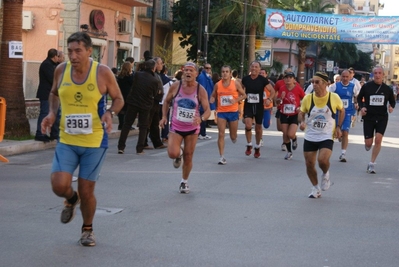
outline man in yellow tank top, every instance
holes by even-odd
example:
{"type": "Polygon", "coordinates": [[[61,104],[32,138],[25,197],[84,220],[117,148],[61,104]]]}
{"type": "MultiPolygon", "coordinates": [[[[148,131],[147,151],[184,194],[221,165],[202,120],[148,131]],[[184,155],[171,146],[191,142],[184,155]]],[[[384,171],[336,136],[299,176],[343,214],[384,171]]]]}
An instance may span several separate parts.
{"type": "Polygon", "coordinates": [[[95,183],[98,179],[108,146],[108,134],[112,129],[112,116],[122,109],[124,101],[113,74],[111,70],[106,66],[93,61],[90,57],[92,50],[92,42],[90,36],[83,32],[78,32],[71,35],[67,41],[69,62],[58,64],[54,74],[54,80],[49,99],[50,107],[49,114],[43,119],[41,130],[44,134],[53,125],[59,106],[61,106],[60,140],[56,147],[53,161],[51,178],[52,190],[56,195],[65,199],[61,217],[61,223],[69,223],[74,218],[76,205],[80,203],[80,207],[83,219],[83,223],[80,244],[84,246],[95,246],[95,240],[92,224],[96,208],[96,199],[94,193],[95,183]],[[72,184],[72,175],[79,165],[78,192],[74,191],[72,184]],[[112,106],[107,110],[107,94],[112,98],[112,106]]]}
{"type": "Polygon", "coordinates": [[[217,111],[218,141],[218,145],[220,156],[219,165],[225,165],[227,162],[224,156],[224,148],[225,144],[224,142],[226,125],[229,123],[229,127],[230,137],[233,143],[235,143],[237,139],[237,134],[239,115],[239,102],[246,98],[246,95],[239,81],[232,79],[231,67],[226,65],[221,68],[222,78],[219,82],[215,84],[214,89],[210,98],[210,103],[214,103],[216,99],[217,111]]]}

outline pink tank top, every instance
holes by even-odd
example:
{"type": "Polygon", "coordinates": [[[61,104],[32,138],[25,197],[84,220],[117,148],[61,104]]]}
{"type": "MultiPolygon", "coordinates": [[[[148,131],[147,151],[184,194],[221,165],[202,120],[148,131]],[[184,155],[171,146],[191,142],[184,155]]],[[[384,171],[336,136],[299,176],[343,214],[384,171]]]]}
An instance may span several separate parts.
{"type": "Polygon", "coordinates": [[[199,103],[198,99],[199,83],[197,89],[191,94],[186,94],[181,90],[182,84],[181,82],[179,88],[176,95],[173,100],[171,116],[170,121],[170,130],[173,132],[187,132],[194,131],[198,134],[200,127],[200,125],[193,124],[194,117],[199,116],[199,103]]]}

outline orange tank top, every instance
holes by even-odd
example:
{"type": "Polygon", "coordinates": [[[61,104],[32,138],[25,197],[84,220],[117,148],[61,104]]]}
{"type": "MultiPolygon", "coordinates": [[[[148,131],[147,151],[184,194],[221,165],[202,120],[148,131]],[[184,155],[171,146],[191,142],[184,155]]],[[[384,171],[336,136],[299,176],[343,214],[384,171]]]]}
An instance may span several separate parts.
{"type": "Polygon", "coordinates": [[[217,112],[237,112],[238,110],[238,102],[233,103],[232,105],[231,100],[237,100],[239,96],[238,92],[235,85],[235,81],[231,80],[228,86],[226,87],[223,86],[223,82],[222,80],[217,83],[217,112]]]}

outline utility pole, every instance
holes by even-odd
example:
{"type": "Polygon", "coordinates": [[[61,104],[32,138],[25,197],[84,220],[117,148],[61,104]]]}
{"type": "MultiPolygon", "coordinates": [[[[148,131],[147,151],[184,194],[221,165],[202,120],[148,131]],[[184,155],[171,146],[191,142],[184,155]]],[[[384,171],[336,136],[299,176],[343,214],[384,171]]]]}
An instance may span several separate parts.
{"type": "Polygon", "coordinates": [[[243,4],[244,4],[244,14],[243,25],[242,42],[241,55],[240,72],[240,77],[242,80],[243,76],[244,64],[245,44],[246,26],[247,6],[247,0],[245,0],[243,4]]]}
{"type": "Polygon", "coordinates": [[[150,50],[151,56],[153,56],[155,51],[154,50],[155,44],[156,28],[157,10],[156,12],[157,6],[157,1],[159,0],[153,0],[152,12],[151,29],[150,46],[150,50]]]}
{"type": "Polygon", "coordinates": [[[202,22],[203,4],[203,0],[199,0],[198,2],[199,6],[199,11],[198,26],[197,43],[197,64],[201,63],[200,62],[201,56],[202,47],[201,49],[202,41],[202,22]]]}
{"type": "Polygon", "coordinates": [[[208,34],[209,16],[210,4],[210,0],[205,0],[204,5],[205,3],[205,8],[204,19],[205,23],[204,30],[204,51],[203,55],[204,59],[204,64],[207,63],[208,51],[209,33],[208,34]]]}

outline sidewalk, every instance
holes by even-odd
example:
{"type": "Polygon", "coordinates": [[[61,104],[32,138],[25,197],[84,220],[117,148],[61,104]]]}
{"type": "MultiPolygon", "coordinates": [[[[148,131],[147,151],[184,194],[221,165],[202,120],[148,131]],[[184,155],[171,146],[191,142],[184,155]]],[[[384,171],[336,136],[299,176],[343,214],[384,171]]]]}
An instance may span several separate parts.
{"type": "MultiPolygon", "coordinates": [[[[4,139],[0,144],[0,155],[4,156],[8,156],[26,153],[41,150],[49,149],[55,147],[57,142],[53,141],[46,143],[38,141],[32,140],[19,141],[9,140],[4,139]]],[[[119,138],[120,132],[117,128],[118,128],[117,119],[114,118],[113,125],[113,131],[109,134],[109,138],[119,138]]],[[[37,125],[37,119],[29,119],[31,135],[35,136],[37,125]]],[[[129,136],[138,134],[138,129],[129,131],[129,136]]]]}

